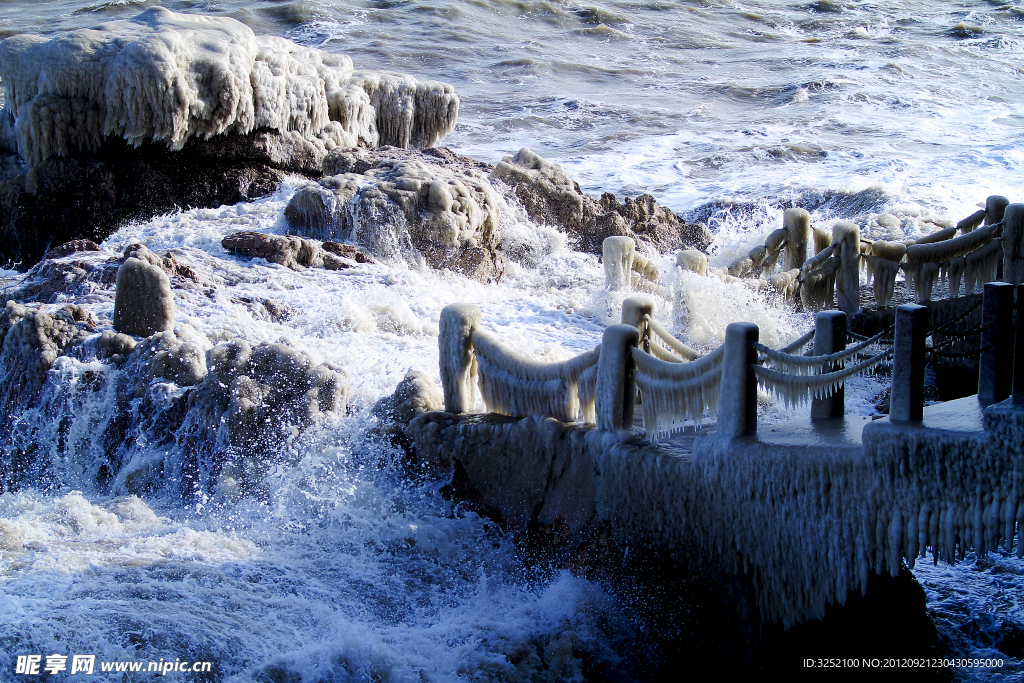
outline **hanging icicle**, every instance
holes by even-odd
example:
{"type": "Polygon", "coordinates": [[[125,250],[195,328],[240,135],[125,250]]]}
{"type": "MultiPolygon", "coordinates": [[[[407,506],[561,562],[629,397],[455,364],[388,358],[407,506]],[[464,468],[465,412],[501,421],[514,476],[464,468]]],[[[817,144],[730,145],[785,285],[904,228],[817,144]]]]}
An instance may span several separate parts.
{"type": "Polygon", "coordinates": [[[561,363],[537,363],[502,345],[495,336],[484,330],[476,329],[473,334],[473,343],[477,359],[480,391],[488,411],[512,416],[545,415],[567,422],[576,420],[579,411],[577,383],[582,372],[596,364],[599,353],[593,350],[561,363]]]}
{"type": "Polygon", "coordinates": [[[810,397],[821,399],[830,397],[849,378],[857,374],[871,369],[891,353],[891,348],[859,364],[837,371],[812,375],[796,374],[787,374],[760,366],[754,366],[754,371],[761,386],[782,399],[787,407],[793,407],[805,403],[810,397]]]}
{"type": "Polygon", "coordinates": [[[700,424],[706,411],[713,415],[717,413],[721,380],[721,364],[724,357],[724,347],[720,347],[711,353],[688,363],[674,363],[661,361],[639,349],[633,349],[633,357],[637,365],[635,378],[642,397],[645,429],[654,441],[660,433],[668,433],[682,428],[684,422],[688,419],[700,424]]]}
{"type": "Polygon", "coordinates": [[[830,367],[834,364],[844,362],[860,352],[883,339],[892,330],[887,329],[866,340],[861,342],[842,351],[826,355],[814,356],[792,355],[784,349],[775,350],[760,344],[756,344],[756,348],[763,357],[771,362],[772,367],[780,372],[788,374],[809,375],[821,374],[823,368],[830,367]]]}

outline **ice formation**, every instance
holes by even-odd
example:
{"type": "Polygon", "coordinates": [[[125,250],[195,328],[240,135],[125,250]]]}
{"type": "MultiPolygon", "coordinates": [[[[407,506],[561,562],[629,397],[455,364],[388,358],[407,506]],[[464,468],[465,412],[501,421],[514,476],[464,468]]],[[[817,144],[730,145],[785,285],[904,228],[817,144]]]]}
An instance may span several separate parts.
{"type": "Polygon", "coordinates": [[[783,269],[788,271],[802,266],[807,257],[807,247],[811,236],[810,213],[804,209],[791,208],[785,210],[783,219],[784,227],[787,232],[786,250],[783,269]]]}
{"type": "Polygon", "coordinates": [[[155,333],[172,329],[174,324],[174,296],[171,290],[169,278],[161,267],[131,256],[118,268],[114,306],[113,325],[116,331],[145,338],[155,333]]]}
{"type": "Polygon", "coordinates": [[[634,381],[635,367],[631,352],[637,346],[639,339],[639,332],[634,326],[618,324],[607,327],[603,334],[596,374],[595,389],[595,420],[599,430],[627,434],[632,427],[636,392],[634,381]]]}
{"type": "Polygon", "coordinates": [[[480,309],[472,304],[457,303],[448,305],[442,310],[439,323],[439,361],[445,410],[452,413],[472,412],[476,405],[477,359],[473,349],[472,335],[482,316],[480,309]]]}
{"type": "MultiPolygon", "coordinates": [[[[754,371],[759,383],[762,387],[783,399],[787,407],[798,406],[813,397],[819,399],[831,397],[846,380],[859,373],[869,370],[891,354],[890,348],[875,356],[858,364],[839,370],[814,374],[791,374],[761,366],[755,366],[754,371]]],[[[846,352],[817,357],[814,366],[820,368],[821,363],[831,362],[852,356],[852,352],[849,348],[846,352]]],[[[794,368],[800,357],[794,357],[793,361],[786,362],[794,368]]]]}
{"type": "MultiPolygon", "coordinates": [[[[953,267],[952,262],[962,260],[965,290],[968,295],[982,291],[985,283],[996,280],[1000,259],[1004,260],[1004,268],[1003,281],[1014,283],[1012,274],[1007,269],[1006,246],[1006,237],[994,239],[986,245],[970,253],[966,256],[951,260],[949,270],[951,283],[950,287],[953,292],[953,267]]],[[[959,282],[957,282],[957,294],[958,296],[959,282]]]]}
{"type": "Polygon", "coordinates": [[[895,278],[899,271],[899,265],[906,253],[908,247],[900,242],[891,242],[879,240],[872,243],[870,253],[863,256],[867,267],[867,284],[872,285],[876,305],[883,307],[888,306],[894,294],[895,278]]]}
{"type": "Polygon", "coordinates": [[[688,271],[694,272],[700,275],[706,275],[708,267],[708,258],[706,254],[696,250],[681,250],[676,255],[676,266],[688,271]]]}
{"type": "Polygon", "coordinates": [[[635,242],[632,238],[620,236],[607,237],[603,242],[603,258],[605,274],[606,286],[613,291],[630,290],[632,286],[633,274],[632,276],[633,261],[635,257],[635,242]]]}
{"type": "Polygon", "coordinates": [[[663,361],[639,349],[632,349],[632,355],[637,367],[635,379],[641,393],[642,399],[645,429],[653,441],[660,434],[682,428],[687,419],[699,424],[707,411],[713,417],[717,413],[721,386],[724,346],[719,346],[716,350],[707,355],[685,363],[663,361]]]}
{"type": "Polygon", "coordinates": [[[839,222],[834,225],[832,242],[833,252],[840,260],[836,282],[836,288],[837,308],[850,315],[860,310],[860,262],[861,252],[859,227],[855,223],[845,222],[839,222]]]}
{"type": "Polygon", "coordinates": [[[832,245],[833,235],[823,228],[817,227],[813,228],[814,250],[815,255],[832,245]]]}
{"type": "Polygon", "coordinates": [[[876,335],[855,345],[835,353],[815,356],[797,355],[792,355],[792,351],[807,344],[814,335],[813,331],[796,340],[788,346],[777,350],[760,344],[756,345],[759,353],[770,362],[774,369],[781,373],[801,375],[812,375],[821,374],[828,368],[848,360],[858,353],[876,343],[889,334],[891,330],[884,330],[876,335]]]}
{"type": "MultiPolygon", "coordinates": [[[[927,263],[940,263],[961,256],[965,256],[969,253],[989,243],[995,236],[995,226],[988,226],[957,237],[947,238],[940,241],[930,242],[923,238],[907,248],[906,257],[907,262],[911,264],[927,263]]],[[[955,229],[948,229],[951,235],[955,233],[955,229]]],[[[931,237],[941,233],[934,233],[931,237]]]]}
{"type": "Polygon", "coordinates": [[[161,141],[177,151],[191,139],[264,129],[323,137],[329,146],[430,146],[454,129],[460,102],[450,86],[435,82],[420,82],[403,75],[355,72],[348,57],[324,53],[275,37],[257,37],[247,26],[231,18],[178,14],[155,6],[130,19],[63,33],[51,39],[30,35],[16,35],[0,42],[0,75],[7,87],[2,115],[11,137],[5,142],[33,166],[50,157],[97,150],[105,137],[121,137],[133,145],[161,141]]]}
{"type": "Polygon", "coordinates": [[[833,256],[834,247],[830,246],[809,259],[800,266],[800,275],[801,281],[800,292],[801,300],[805,308],[809,310],[819,310],[830,306],[834,296],[835,276],[840,264],[840,259],[833,256]]]}
{"type": "Polygon", "coordinates": [[[1009,204],[1005,210],[1003,218],[1003,280],[1014,285],[1024,283],[1024,204],[1009,204]]]}
{"type": "Polygon", "coordinates": [[[291,228],[304,236],[325,240],[349,240],[366,247],[378,256],[391,256],[402,247],[412,246],[424,252],[473,248],[494,248],[500,238],[498,225],[504,204],[482,170],[425,157],[405,159],[380,159],[369,165],[360,152],[334,150],[324,161],[324,168],[344,171],[301,186],[290,201],[285,213],[291,228]]]}
{"type": "Polygon", "coordinates": [[[579,417],[578,383],[581,373],[598,363],[599,353],[595,351],[586,352],[567,361],[556,363],[536,363],[502,344],[495,336],[477,327],[471,335],[478,366],[480,391],[487,411],[514,416],[542,415],[555,418],[563,422],[576,421],[579,417]]]}
{"type": "Polygon", "coordinates": [[[979,209],[979,210],[957,223],[956,228],[958,230],[963,234],[969,233],[983,223],[987,213],[985,209],[979,209]]]}

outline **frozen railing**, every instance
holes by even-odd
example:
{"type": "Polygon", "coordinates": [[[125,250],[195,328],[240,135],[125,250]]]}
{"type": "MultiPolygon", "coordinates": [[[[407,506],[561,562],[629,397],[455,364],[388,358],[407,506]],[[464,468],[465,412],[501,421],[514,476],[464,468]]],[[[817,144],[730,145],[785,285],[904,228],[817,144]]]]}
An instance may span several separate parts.
{"type": "Polygon", "coordinates": [[[924,377],[928,355],[951,355],[944,351],[952,342],[981,337],[970,354],[979,358],[978,398],[984,405],[1012,397],[1017,404],[1024,401],[1024,315],[1014,320],[1016,286],[1005,283],[985,284],[981,323],[959,332],[953,328],[976,309],[972,308],[945,325],[929,326],[929,309],[914,303],[897,307],[894,326],[847,348],[847,315],[839,310],[818,312],[814,329],[780,350],[758,344],[759,328],[750,322],[729,324],[723,345],[704,356],[677,340],[653,319],[653,302],[643,297],[629,297],[623,303],[622,324],[609,326],[597,348],[560,363],[538,363],[507,347],[492,334],[479,328],[480,309],[468,304],[451,304],[441,312],[439,345],[441,374],[446,410],[457,413],[473,410],[478,386],[486,410],[514,416],[545,415],[564,421],[596,422],[601,430],[630,431],[638,388],[642,402],[645,428],[650,438],[681,428],[688,420],[698,424],[707,416],[717,416],[718,432],[732,437],[756,434],[757,386],[780,397],[789,407],[811,401],[811,419],[839,418],[845,414],[843,387],[852,376],[869,371],[892,356],[891,422],[919,422],[923,417],[924,377]],[[944,341],[927,345],[928,336],[944,341]],[[814,349],[800,353],[811,342],[814,349]]]}
{"type": "MultiPolygon", "coordinates": [[[[452,304],[442,310],[439,341],[441,373],[446,409],[452,412],[467,412],[475,406],[477,385],[486,411],[513,416],[543,415],[567,422],[578,420],[581,404],[578,385],[584,372],[598,362],[601,347],[566,361],[551,363],[537,362],[507,347],[494,335],[479,327],[481,313],[477,307],[467,304],[452,304]]],[[[592,413],[593,389],[588,396],[584,390],[584,412],[592,413]]]]}
{"type": "MultiPolygon", "coordinates": [[[[979,210],[956,225],[917,239],[896,242],[862,239],[857,224],[837,222],[831,232],[810,226],[810,215],[803,209],[787,209],[784,214],[784,227],[770,233],[763,244],[757,245],[724,268],[708,268],[706,255],[692,250],[677,253],[676,267],[741,282],[757,290],[769,288],[788,300],[798,297],[805,310],[839,309],[851,315],[860,309],[860,272],[863,267],[877,305],[885,308],[893,300],[896,277],[902,271],[917,303],[930,302],[936,282],[947,280],[952,298],[960,297],[962,283],[967,296],[981,289],[984,283],[1000,279],[1015,285],[1024,282],[1024,204],[1012,204],[1003,196],[989,196],[984,210],[979,210]],[[813,242],[814,256],[804,260],[808,245],[813,242]],[[775,272],[781,257],[782,270],[775,272]]],[[[633,239],[613,236],[605,241],[604,256],[607,289],[649,292],[672,298],[672,292],[659,283],[659,274],[653,263],[636,253],[633,239]]]]}

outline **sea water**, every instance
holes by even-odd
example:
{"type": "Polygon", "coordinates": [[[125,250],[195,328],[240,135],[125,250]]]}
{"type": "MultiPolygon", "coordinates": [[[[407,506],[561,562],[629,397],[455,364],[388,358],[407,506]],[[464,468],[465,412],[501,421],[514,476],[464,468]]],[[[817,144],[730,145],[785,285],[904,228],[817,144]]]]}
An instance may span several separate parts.
{"type": "MultiPolygon", "coordinates": [[[[121,487],[99,486],[86,474],[96,454],[87,439],[71,449],[58,436],[68,419],[87,431],[116,410],[100,390],[74,411],[40,410],[19,416],[39,434],[40,450],[60,474],[58,486],[23,486],[0,498],[0,680],[11,678],[18,654],[89,653],[104,661],[211,661],[210,680],[571,680],[616,667],[615,647],[630,627],[602,587],[564,572],[547,572],[523,563],[506,534],[440,496],[441,480],[408,477],[398,451],[373,437],[369,408],[414,368],[438,378],[436,335],[440,308],[458,300],[480,305],[485,326],[528,354],[557,361],[593,347],[614,313],[596,257],[574,252],[563,235],[513,215],[502,228],[532,255],[494,286],[423,268],[414,258],[363,267],[356,272],[296,271],[227,256],[219,240],[237,229],[284,232],[283,209],[294,188],[287,184],[274,196],[251,204],[178,213],[119,230],[103,246],[116,250],[138,241],[155,250],[177,248],[221,279],[214,297],[194,292],[178,296],[178,320],[211,339],[283,342],[348,369],[354,383],[351,413],[284,445],[266,475],[265,496],[182,496],[171,483],[139,498],[121,487]],[[244,305],[245,299],[273,298],[297,312],[285,322],[267,322],[244,305]]],[[[1020,200],[1024,146],[1024,6],[1008,2],[618,2],[586,3],[498,0],[399,2],[167,2],[170,10],[232,15],[256,30],[352,57],[357,68],[387,69],[452,83],[462,98],[459,126],[444,144],[491,163],[526,146],[565,166],[590,194],[649,195],[686,217],[705,222],[716,232],[719,263],[778,228],[785,206],[808,207],[817,225],[854,219],[871,239],[915,237],[964,218],[992,193],[1020,200]]],[[[996,553],[952,567],[919,562],[916,571],[951,655],[1005,658],[1005,669],[958,672],[976,680],[1007,680],[1021,673],[1024,565],[996,553]]],[[[732,320],[752,320],[780,344],[809,329],[811,322],[736,286],[680,282],[695,313],[683,325],[663,300],[658,314],[692,345],[712,347],[732,320]]],[[[6,2],[0,5],[0,34],[57,32],[136,14],[151,2],[6,2]]],[[[43,391],[71,393],[87,379],[87,363],[60,362],[43,391]]],[[[869,413],[882,386],[868,378],[847,389],[850,411],[869,413]]],[[[174,460],[141,432],[129,449],[138,460],[174,460]]],[[[86,302],[101,324],[110,324],[112,294],[99,291],[86,302]]],[[[761,419],[785,420],[795,413],[768,403],[761,419]]]]}

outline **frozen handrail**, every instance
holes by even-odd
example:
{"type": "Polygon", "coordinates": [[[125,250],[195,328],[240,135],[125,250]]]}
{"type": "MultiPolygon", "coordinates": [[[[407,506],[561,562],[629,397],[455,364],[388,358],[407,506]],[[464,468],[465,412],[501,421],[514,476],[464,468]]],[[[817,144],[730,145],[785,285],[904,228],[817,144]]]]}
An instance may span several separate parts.
{"type": "Polygon", "coordinates": [[[814,398],[826,398],[832,395],[848,378],[872,368],[883,360],[894,351],[890,348],[863,362],[838,371],[816,374],[788,374],[760,366],[754,366],[754,371],[760,385],[783,399],[787,407],[803,404],[813,395],[814,398]]]}
{"type": "Polygon", "coordinates": [[[833,354],[813,356],[799,356],[786,353],[782,350],[775,350],[760,344],[756,345],[758,352],[770,361],[772,365],[780,372],[792,374],[807,375],[824,374],[820,371],[827,364],[842,362],[852,357],[864,349],[880,341],[887,335],[891,333],[894,327],[890,327],[872,337],[844,350],[833,354]]]}
{"type": "Polygon", "coordinates": [[[701,422],[705,411],[713,415],[717,413],[720,393],[724,345],[714,351],[691,362],[683,363],[662,361],[639,349],[632,349],[633,359],[637,366],[635,381],[640,390],[643,402],[644,426],[652,440],[656,440],[659,432],[670,432],[682,427],[685,420],[690,419],[697,423],[701,422]]]}
{"type": "Polygon", "coordinates": [[[577,384],[581,374],[598,361],[599,355],[597,351],[586,352],[566,361],[554,363],[538,363],[506,347],[493,334],[481,329],[475,329],[472,336],[478,367],[480,391],[486,408],[492,412],[514,416],[545,415],[566,422],[577,420],[579,410],[577,384]]]}

